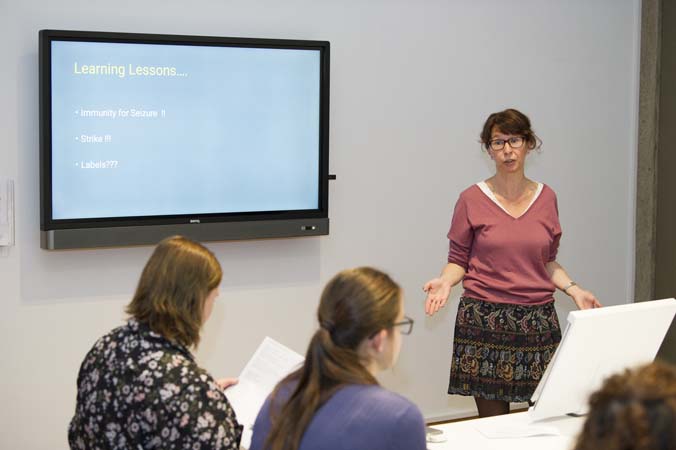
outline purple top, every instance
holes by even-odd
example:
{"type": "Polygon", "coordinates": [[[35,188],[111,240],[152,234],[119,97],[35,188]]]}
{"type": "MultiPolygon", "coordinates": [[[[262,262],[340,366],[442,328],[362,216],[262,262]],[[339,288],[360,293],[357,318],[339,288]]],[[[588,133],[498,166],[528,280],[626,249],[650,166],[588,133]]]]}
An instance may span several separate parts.
{"type": "Polygon", "coordinates": [[[552,189],[544,184],[541,192],[524,214],[517,218],[510,215],[484,193],[478,185],[473,185],[461,193],[455,208],[448,237],[450,243],[449,247],[448,262],[457,264],[467,270],[463,280],[464,296],[500,303],[523,304],[543,304],[553,301],[554,285],[546,269],[545,264],[555,260],[561,235],[556,196],[552,189]]]}
{"type": "MultiPolygon", "coordinates": [[[[338,390],[324,405],[317,410],[303,436],[298,450],[426,450],[424,420],[418,408],[410,401],[377,385],[348,385],[338,390]]],[[[262,450],[270,429],[270,397],[261,409],[255,422],[250,450],[262,450]]],[[[290,396],[290,388],[282,388],[275,403],[290,396]]]]}

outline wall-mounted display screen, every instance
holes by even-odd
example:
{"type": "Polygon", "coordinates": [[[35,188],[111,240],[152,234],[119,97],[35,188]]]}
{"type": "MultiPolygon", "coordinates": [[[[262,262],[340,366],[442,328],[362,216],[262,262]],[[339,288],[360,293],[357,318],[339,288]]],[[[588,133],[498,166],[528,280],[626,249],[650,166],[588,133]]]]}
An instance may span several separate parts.
{"type": "Polygon", "coordinates": [[[41,201],[43,248],[64,248],[153,243],[169,234],[182,233],[204,240],[328,234],[328,42],[82,32],[44,30],[40,34],[41,106],[41,201]]]}

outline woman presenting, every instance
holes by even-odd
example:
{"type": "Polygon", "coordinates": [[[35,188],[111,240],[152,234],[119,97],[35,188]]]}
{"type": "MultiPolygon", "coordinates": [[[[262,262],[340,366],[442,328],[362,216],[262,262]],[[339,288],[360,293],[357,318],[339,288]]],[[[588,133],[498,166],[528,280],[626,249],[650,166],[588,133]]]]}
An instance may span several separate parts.
{"type": "Polygon", "coordinates": [[[440,276],[427,282],[422,289],[426,292],[425,310],[428,315],[433,315],[446,304],[452,287],[462,280],[464,291],[460,301],[455,328],[451,369],[448,393],[474,397],[480,417],[509,413],[509,402],[524,402],[529,400],[561,338],[561,333],[554,305],[553,293],[557,287],[571,297],[580,310],[602,306],[593,294],[576,284],[556,260],[561,231],[559,222],[556,196],[552,189],[525,176],[524,167],[526,157],[531,150],[539,148],[541,142],[532,130],[528,117],[513,108],[489,115],[481,133],[481,142],[495,164],[496,172],[493,176],[464,190],[456,203],[450,228],[448,262],[440,276]]]}

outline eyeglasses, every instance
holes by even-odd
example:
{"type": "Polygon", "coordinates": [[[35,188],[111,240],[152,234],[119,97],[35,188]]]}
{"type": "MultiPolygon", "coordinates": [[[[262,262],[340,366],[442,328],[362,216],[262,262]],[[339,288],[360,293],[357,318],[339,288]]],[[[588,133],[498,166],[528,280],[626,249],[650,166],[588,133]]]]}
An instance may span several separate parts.
{"type": "Polygon", "coordinates": [[[400,331],[402,335],[410,335],[412,331],[414,320],[408,316],[404,316],[404,320],[397,322],[393,324],[393,328],[398,326],[402,327],[400,331]]]}
{"type": "Polygon", "coordinates": [[[506,144],[509,144],[510,148],[514,149],[518,149],[522,147],[524,143],[524,137],[520,136],[514,136],[507,139],[494,139],[488,142],[490,147],[493,151],[499,151],[503,150],[506,144]]]}
{"type": "MultiPolygon", "coordinates": [[[[414,320],[408,316],[404,316],[404,318],[402,321],[392,324],[390,328],[399,327],[403,327],[400,331],[402,335],[407,335],[411,334],[414,322],[414,320]]],[[[371,334],[369,337],[372,338],[378,334],[382,330],[380,330],[371,334]]]]}

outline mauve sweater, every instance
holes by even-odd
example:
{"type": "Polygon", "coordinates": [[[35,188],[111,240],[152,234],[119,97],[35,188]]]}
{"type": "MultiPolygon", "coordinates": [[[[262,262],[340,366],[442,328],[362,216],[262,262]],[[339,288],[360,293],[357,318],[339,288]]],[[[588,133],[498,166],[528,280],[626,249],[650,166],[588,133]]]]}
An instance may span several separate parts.
{"type": "Polygon", "coordinates": [[[464,296],[492,302],[535,305],[552,302],[555,288],[546,269],[545,264],[555,260],[561,235],[556,196],[552,189],[544,184],[538,196],[524,214],[516,218],[506,212],[477,185],[473,185],[461,193],[455,207],[449,233],[449,247],[448,262],[457,264],[465,269],[466,273],[463,280],[464,296]]]}

